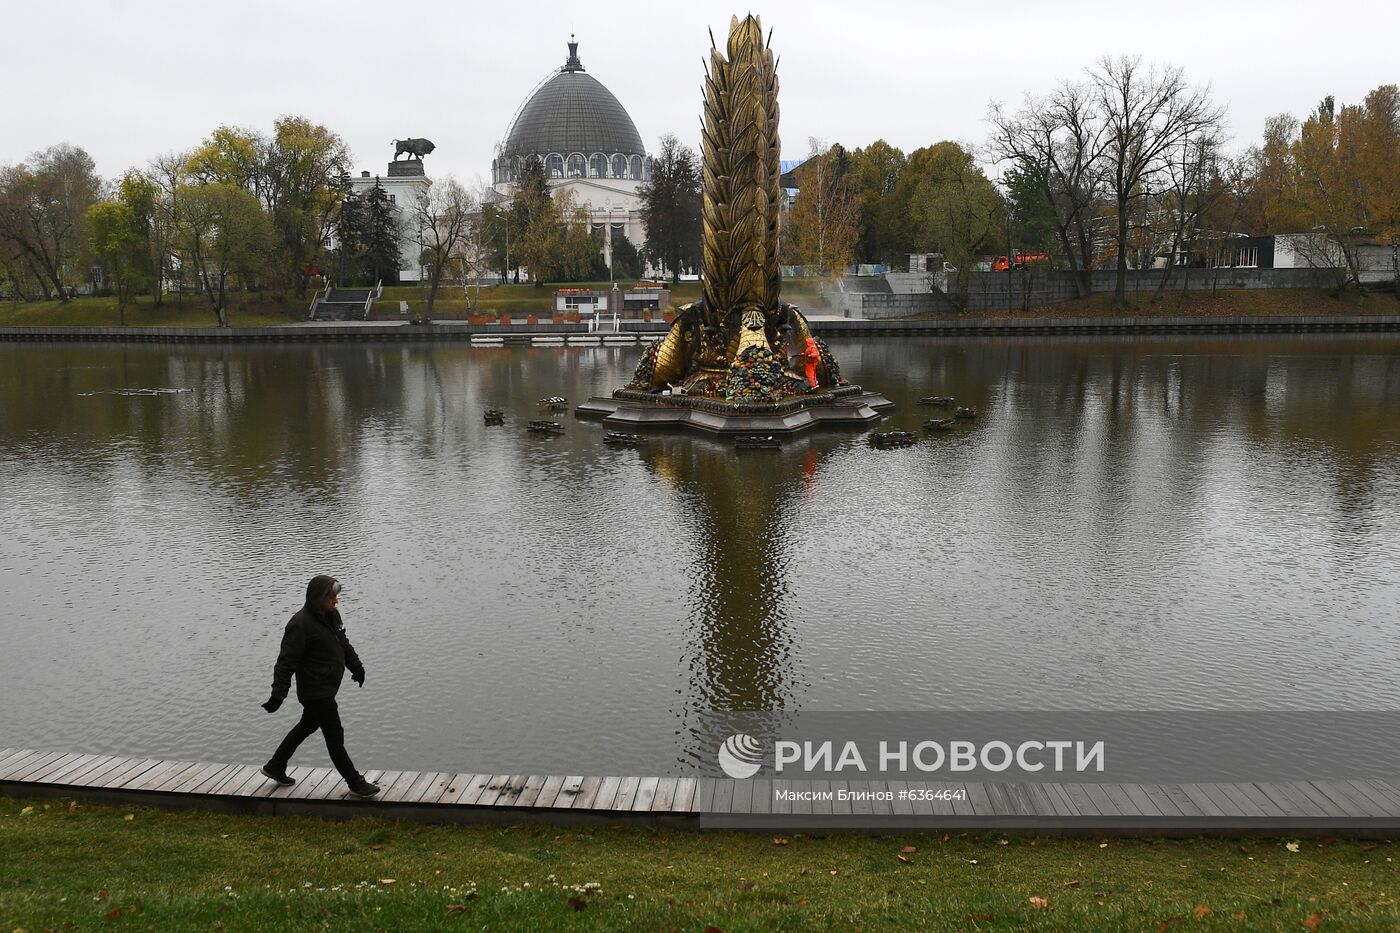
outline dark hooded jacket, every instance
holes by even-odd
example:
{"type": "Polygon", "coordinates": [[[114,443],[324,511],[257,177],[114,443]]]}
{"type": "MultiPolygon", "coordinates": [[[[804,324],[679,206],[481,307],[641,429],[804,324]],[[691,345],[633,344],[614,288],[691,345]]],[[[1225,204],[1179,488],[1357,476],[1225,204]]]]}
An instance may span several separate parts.
{"type": "Polygon", "coordinates": [[[346,635],[338,610],[322,611],[321,606],[335,583],[334,577],[321,575],[313,578],[308,586],[305,605],[293,615],[285,628],[278,659],[275,665],[272,696],[279,701],[288,695],[292,676],[296,676],[299,701],[335,697],[347,668],[356,676],[363,676],[364,667],[346,635]]]}

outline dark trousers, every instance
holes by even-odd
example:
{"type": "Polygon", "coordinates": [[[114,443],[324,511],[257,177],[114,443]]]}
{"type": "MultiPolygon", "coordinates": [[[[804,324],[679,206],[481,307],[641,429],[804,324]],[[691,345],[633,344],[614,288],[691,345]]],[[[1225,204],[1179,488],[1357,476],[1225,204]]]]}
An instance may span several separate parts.
{"type": "Polygon", "coordinates": [[[285,770],[292,756],[303,741],[319,729],[322,733],[331,759],[342,778],[350,785],[360,778],[345,748],[343,727],[341,723],[335,697],[302,700],[303,713],[300,719],[287,734],[270,760],[269,765],[280,770],[285,770]]]}

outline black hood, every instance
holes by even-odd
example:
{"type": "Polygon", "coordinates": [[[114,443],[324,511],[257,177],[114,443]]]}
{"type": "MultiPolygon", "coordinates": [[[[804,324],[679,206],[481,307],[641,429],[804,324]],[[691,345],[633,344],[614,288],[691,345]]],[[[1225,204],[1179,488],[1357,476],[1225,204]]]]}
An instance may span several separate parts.
{"type": "Polygon", "coordinates": [[[308,584],[306,596],[306,606],[320,614],[325,599],[338,585],[336,579],[327,575],[316,575],[308,584]]]}

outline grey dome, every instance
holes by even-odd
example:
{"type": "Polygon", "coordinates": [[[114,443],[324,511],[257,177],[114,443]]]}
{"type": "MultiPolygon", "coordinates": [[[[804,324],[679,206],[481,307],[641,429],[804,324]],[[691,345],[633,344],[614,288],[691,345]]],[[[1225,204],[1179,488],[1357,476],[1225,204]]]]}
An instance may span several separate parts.
{"type": "Polygon", "coordinates": [[[597,80],[585,72],[577,55],[577,42],[569,42],[570,54],[566,64],[537,90],[521,108],[501,147],[501,154],[507,157],[536,155],[543,161],[551,154],[558,154],[567,159],[571,153],[580,153],[586,159],[595,154],[645,157],[646,151],[634,122],[614,95],[597,80]]]}

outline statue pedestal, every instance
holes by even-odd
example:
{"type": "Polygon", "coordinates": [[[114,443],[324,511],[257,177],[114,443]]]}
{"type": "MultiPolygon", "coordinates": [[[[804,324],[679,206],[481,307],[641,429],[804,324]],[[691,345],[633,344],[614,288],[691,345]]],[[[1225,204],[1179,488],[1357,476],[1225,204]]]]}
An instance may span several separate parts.
{"type": "Polygon", "coordinates": [[[423,161],[417,159],[408,159],[388,162],[387,176],[392,178],[425,177],[423,161]]]}
{"type": "Polygon", "coordinates": [[[663,429],[689,430],[719,436],[755,434],[789,436],[815,428],[864,428],[878,421],[884,412],[895,407],[882,394],[862,390],[859,386],[848,386],[770,405],[736,405],[713,399],[620,390],[611,397],[594,397],[575,408],[575,415],[580,418],[601,419],[605,426],[616,430],[663,429]]]}

